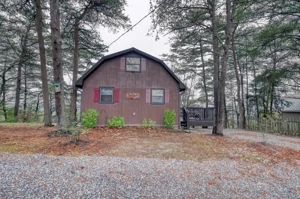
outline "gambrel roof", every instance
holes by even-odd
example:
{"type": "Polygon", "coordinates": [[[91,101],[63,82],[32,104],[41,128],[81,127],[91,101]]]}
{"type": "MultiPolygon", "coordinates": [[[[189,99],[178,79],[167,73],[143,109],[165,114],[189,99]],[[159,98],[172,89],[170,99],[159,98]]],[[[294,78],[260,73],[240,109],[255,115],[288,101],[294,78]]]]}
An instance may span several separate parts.
{"type": "Polygon", "coordinates": [[[178,82],[180,91],[182,91],[186,90],[186,86],[184,84],[174,73],[162,60],[146,53],[135,48],[131,48],[125,50],[108,55],[107,55],[103,57],[86,72],[85,73],[83,76],[78,79],[76,83],[76,87],[81,88],[83,87],[83,83],[86,78],[91,74],[99,67],[101,67],[102,63],[110,59],[112,59],[116,57],[131,53],[135,53],[140,55],[151,60],[159,63],[174,79],[174,80],[178,82]]]}

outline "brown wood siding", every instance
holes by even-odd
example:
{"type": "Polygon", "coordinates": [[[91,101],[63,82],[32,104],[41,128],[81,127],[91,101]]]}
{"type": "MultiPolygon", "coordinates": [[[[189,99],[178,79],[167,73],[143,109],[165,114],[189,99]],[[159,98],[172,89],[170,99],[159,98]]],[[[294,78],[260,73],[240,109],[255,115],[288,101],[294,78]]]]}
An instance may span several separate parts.
{"type": "Polygon", "coordinates": [[[146,70],[139,72],[129,72],[121,71],[120,66],[120,57],[105,61],[99,68],[98,68],[86,79],[84,80],[82,98],[82,111],[92,108],[98,110],[100,114],[98,125],[106,125],[107,120],[115,116],[123,116],[127,125],[140,125],[145,118],[155,120],[157,125],[163,125],[163,116],[164,112],[167,108],[176,110],[177,119],[176,120],[177,126],[179,121],[179,85],[160,64],[151,60],[145,58],[146,60],[146,70]],[[93,100],[93,96],[94,88],[98,88],[100,87],[111,87],[120,88],[120,98],[119,103],[111,104],[105,104],[95,103],[93,100]],[[146,90],[151,88],[161,88],[169,90],[169,102],[164,105],[152,105],[146,102],[146,90]],[[126,99],[126,95],[128,92],[139,93],[140,98],[136,100],[130,100],[126,99]]]}

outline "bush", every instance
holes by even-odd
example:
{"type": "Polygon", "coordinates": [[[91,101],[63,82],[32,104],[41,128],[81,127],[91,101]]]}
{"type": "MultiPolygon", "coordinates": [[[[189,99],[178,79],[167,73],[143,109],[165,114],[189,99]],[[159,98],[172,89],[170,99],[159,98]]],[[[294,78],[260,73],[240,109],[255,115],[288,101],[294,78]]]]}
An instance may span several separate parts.
{"type": "Polygon", "coordinates": [[[142,123],[142,127],[146,128],[147,127],[148,127],[147,119],[143,119],[142,123]]]}
{"type": "Polygon", "coordinates": [[[166,111],[165,109],[164,115],[164,119],[163,124],[164,122],[165,127],[169,128],[173,128],[176,123],[176,114],[175,110],[173,110],[167,109],[166,111]]]}
{"type": "Polygon", "coordinates": [[[147,127],[153,127],[157,124],[156,123],[154,120],[148,119],[148,122],[147,119],[144,119],[142,122],[142,127],[146,128],[147,127]]]}
{"type": "Polygon", "coordinates": [[[98,110],[92,109],[88,109],[87,111],[82,113],[82,123],[83,127],[90,128],[94,128],[96,126],[99,114],[97,111],[98,110]]]}
{"type": "Polygon", "coordinates": [[[85,133],[84,129],[77,127],[71,127],[67,128],[63,128],[56,131],[54,131],[48,134],[49,137],[55,137],[66,136],[70,138],[70,143],[72,143],[77,144],[80,140],[80,135],[84,133],[85,133]]]}
{"type": "Polygon", "coordinates": [[[80,136],[83,132],[84,131],[80,128],[76,128],[72,127],[73,128],[69,128],[70,133],[71,131],[70,140],[71,142],[76,143],[80,140],[80,136]]]}
{"type": "Polygon", "coordinates": [[[156,121],[149,119],[148,122],[148,126],[150,127],[154,127],[156,125],[156,121]]]}
{"type": "Polygon", "coordinates": [[[123,117],[119,116],[114,116],[113,118],[108,120],[108,126],[111,127],[116,127],[120,128],[124,127],[125,121],[123,117]]]}

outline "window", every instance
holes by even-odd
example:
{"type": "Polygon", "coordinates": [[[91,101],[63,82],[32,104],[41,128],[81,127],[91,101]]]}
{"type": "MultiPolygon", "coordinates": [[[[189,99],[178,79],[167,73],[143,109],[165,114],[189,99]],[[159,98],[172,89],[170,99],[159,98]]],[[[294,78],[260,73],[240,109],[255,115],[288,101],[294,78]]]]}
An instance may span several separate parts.
{"type": "Polygon", "coordinates": [[[165,103],[165,96],[164,89],[151,89],[151,104],[164,105],[165,103]]]}
{"type": "Polygon", "coordinates": [[[126,57],[126,71],[131,72],[140,72],[141,70],[141,58],[137,57],[126,57]]]}
{"type": "Polygon", "coordinates": [[[113,102],[114,98],[114,88],[110,87],[101,87],[100,90],[100,103],[107,104],[113,103],[114,101],[113,102]]]}

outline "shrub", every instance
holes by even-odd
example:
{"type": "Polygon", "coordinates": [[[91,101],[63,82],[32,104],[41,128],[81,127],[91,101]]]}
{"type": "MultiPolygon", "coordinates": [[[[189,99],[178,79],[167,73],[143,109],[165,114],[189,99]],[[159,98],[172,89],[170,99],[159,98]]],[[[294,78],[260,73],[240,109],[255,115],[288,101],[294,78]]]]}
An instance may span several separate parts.
{"type": "Polygon", "coordinates": [[[83,132],[84,131],[80,128],[69,128],[70,133],[71,131],[70,140],[71,142],[76,143],[80,140],[80,136],[83,132]]]}
{"type": "Polygon", "coordinates": [[[114,116],[113,118],[108,120],[108,122],[107,122],[109,127],[116,127],[120,128],[124,127],[125,121],[123,117],[119,116],[114,116]]]}
{"type": "Polygon", "coordinates": [[[82,113],[82,123],[83,127],[90,128],[94,128],[96,126],[99,114],[97,111],[98,110],[92,109],[88,109],[87,111],[82,113]]]}
{"type": "Polygon", "coordinates": [[[146,128],[147,126],[148,128],[147,119],[143,119],[142,123],[142,127],[146,128]]]}
{"type": "Polygon", "coordinates": [[[164,122],[165,127],[169,128],[173,128],[174,124],[175,126],[176,120],[175,122],[176,118],[176,114],[175,110],[173,110],[167,109],[166,111],[165,109],[164,115],[164,119],[163,124],[164,122]]]}
{"type": "Polygon", "coordinates": [[[148,122],[148,126],[150,127],[154,127],[156,125],[156,121],[149,119],[148,122]]]}
{"type": "Polygon", "coordinates": [[[154,120],[148,119],[148,122],[147,119],[144,119],[142,122],[142,127],[146,128],[147,127],[153,127],[157,124],[156,123],[154,120]]]}

